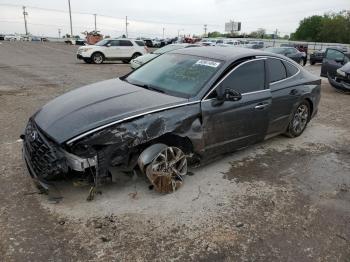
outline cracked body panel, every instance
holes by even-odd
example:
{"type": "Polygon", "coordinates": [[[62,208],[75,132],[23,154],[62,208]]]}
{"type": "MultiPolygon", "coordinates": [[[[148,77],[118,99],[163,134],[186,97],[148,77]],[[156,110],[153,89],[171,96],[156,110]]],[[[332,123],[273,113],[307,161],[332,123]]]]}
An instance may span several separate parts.
{"type": "Polygon", "coordinates": [[[90,146],[108,151],[111,157],[109,163],[113,166],[121,166],[133,168],[137,162],[132,157],[133,154],[140,154],[143,149],[148,146],[150,142],[161,141],[167,143],[179,143],[176,141],[162,141],[162,137],[170,134],[174,137],[179,137],[187,140],[189,144],[183,144],[184,148],[197,154],[202,153],[204,148],[203,139],[203,129],[200,120],[201,115],[199,103],[160,112],[154,114],[149,114],[127,122],[114,125],[93,134],[77,142],[72,146],[72,150],[84,146],[90,146]]]}

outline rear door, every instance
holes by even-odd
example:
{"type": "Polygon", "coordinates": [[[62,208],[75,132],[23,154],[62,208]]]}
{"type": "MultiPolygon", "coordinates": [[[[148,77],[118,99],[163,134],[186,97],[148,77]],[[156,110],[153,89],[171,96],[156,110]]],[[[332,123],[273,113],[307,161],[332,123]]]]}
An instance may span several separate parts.
{"type": "Polygon", "coordinates": [[[133,44],[130,40],[124,39],[126,40],[119,40],[120,44],[121,53],[123,58],[131,58],[134,53],[135,48],[134,48],[133,44]]]}
{"type": "Polygon", "coordinates": [[[299,100],[301,94],[298,88],[298,82],[293,80],[300,71],[296,66],[289,62],[276,58],[267,58],[268,79],[269,85],[271,91],[272,99],[272,103],[270,111],[268,134],[272,134],[284,132],[289,122],[289,118],[293,109],[295,105],[299,100]]]}
{"type": "Polygon", "coordinates": [[[264,139],[267,131],[271,101],[271,95],[270,90],[266,88],[265,59],[257,59],[244,62],[236,67],[222,79],[212,92],[207,95],[201,103],[203,122],[205,147],[208,154],[214,154],[232,151],[264,139]],[[218,95],[222,94],[225,89],[230,89],[235,91],[241,93],[242,97],[239,101],[226,101],[218,105],[218,95]]]}
{"type": "Polygon", "coordinates": [[[336,49],[328,48],[323,59],[321,70],[321,76],[325,77],[329,77],[333,79],[336,75],[336,70],[341,67],[346,63],[349,62],[349,58],[342,52],[341,51],[336,49]]]}

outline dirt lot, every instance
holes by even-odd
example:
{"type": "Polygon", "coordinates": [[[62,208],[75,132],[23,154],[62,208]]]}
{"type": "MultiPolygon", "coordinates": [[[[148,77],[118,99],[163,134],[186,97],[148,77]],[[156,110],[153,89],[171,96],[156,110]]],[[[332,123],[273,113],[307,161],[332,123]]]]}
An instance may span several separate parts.
{"type": "MultiPolygon", "coordinates": [[[[186,177],[184,186],[174,194],[161,195],[149,190],[147,181],[142,177],[131,177],[114,173],[114,183],[102,188],[102,193],[92,202],[85,202],[88,188],[61,181],[57,186],[64,198],[61,202],[55,204],[44,195],[38,194],[29,177],[25,176],[21,156],[21,143],[18,139],[29,117],[41,106],[54,97],[68,90],[87,84],[125,74],[130,70],[128,65],[116,63],[89,65],[75,60],[75,47],[49,43],[31,43],[1,42],[0,47],[0,122],[0,180],[0,261],[233,261],[350,261],[350,97],[336,92],[323,80],[322,99],[318,114],[301,137],[293,139],[280,136],[233,154],[227,155],[208,165],[192,170],[194,175],[186,177]]],[[[318,76],[320,65],[305,67],[318,76]]]]}

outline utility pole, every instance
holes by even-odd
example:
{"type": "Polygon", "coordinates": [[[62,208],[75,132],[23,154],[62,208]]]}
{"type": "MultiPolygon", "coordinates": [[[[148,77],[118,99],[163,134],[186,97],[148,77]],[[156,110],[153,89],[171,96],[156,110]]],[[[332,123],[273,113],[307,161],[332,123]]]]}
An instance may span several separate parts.
{"type": "Polygon", "coordinates": [[[94,14],[94,21],[95,31],[97,31],[96,20],[96,18],[97,14],[94,14]]]}
{"type": "Polygon", "coordinates": [[[27,23],[26,16],[29,14],[26,12],[26,8],[27,7],[23,6],[23,13],[24,17],[25,29],[26,36],[28,36],[28,32],[27,23]]]}
{"type": "Polygon", "coordinates": [[[178,39],[180,36],[180,31],[184,31],[184,29],[178,29],[178,39]]]}
{"type": "Polygon", "coordinates": [[[73,35],[72,22],[71,7],[70,0],[68,0],[69,9],[70,23],[71,37],[72,39],[73,35]]]}
{"type": "Polygon", "coordinates": [[[129,25],[128,21],[128,17],[126,15],[126,22],[125,20],[126,30],[126,38],[128,38],[128,25],[129,25]]]}
{"type": "Polygon", "coordinates": [[[204,37],[208,36],[207,35],[207,24],[205,24],[204,27],[204,37]]]}
{"type": "Polygon", "coordinates": [[[58,29],[58,35],[60,39],[61,37],[61,29],[58,29]]]}
{"type": "Polygon", "coordinates": [[[165,36],[165,28],[163,28],[163,40],[165,36]]]}

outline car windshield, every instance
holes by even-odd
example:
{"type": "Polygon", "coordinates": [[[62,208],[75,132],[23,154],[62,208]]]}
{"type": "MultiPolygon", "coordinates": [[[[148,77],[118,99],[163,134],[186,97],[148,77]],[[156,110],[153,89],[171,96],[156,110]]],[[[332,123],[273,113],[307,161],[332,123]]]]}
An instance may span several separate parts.
{"type": "Polygon", "coordinates": [[[98,46],[103,46],[107,44],[110,40],[109,39],[105,39],[103,40],[102,40],[96,43],[95,45],[98,46]]]}
{"type": "Polygon", "coordinates": [[[190,98],[196,95],[206,83],[218,70],[223,65],[221,61],[195,56],[176,54],[165,54],[153,60],[132,73],[122,80],[126,81],[132,84],[156,91],[180,97],[190,98]]]}
{"type": "Polygon", "coordinates": [[[179,49],[183,48],[185,46],[181,45],[168,45],[164,47],[156,50],[152,53],[159,54],[164,54],[164,53],[179,49]]]}
{"type": "Polygon", "coordinates": [[[265,51],[278,54],[282,54],[286,52],[287,49],[285,48],[276,48],[270,47],[272,48],[266,48],[265,51]]]}

